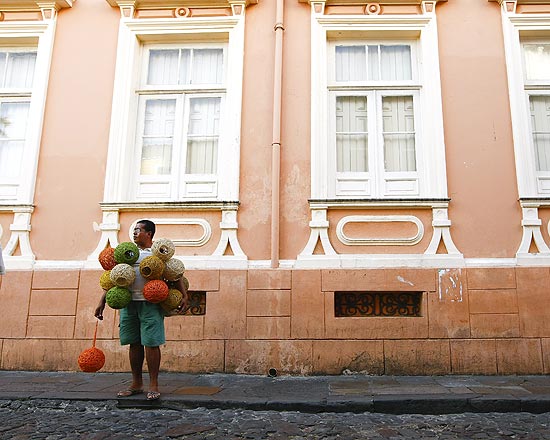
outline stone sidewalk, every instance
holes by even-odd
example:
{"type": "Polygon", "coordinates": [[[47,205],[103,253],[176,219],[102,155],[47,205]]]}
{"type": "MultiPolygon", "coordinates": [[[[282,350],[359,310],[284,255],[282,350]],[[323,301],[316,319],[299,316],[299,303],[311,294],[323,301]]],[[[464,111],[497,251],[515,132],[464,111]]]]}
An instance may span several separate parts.
{"type": "Polygon", "coordinates": [[[18,400],[37,399],[91,401],[117,401],[119,408],[193,408],[198,407],[227,409],[276,410],[308,412],[366,412],[396,414],[451,414],[469,412],[524,412],[537,413],[550,412],[550,376],[370,376],[358,375],[297,377],[293,376],[274,377],[230,374],[209,374],[161,373],[161,400],[149,403],[143,394],[117,400],[116,392],[127,388],[130,380],[130,373],[35,372],[23,371],[0,371],[0,400],[18,400]]]}

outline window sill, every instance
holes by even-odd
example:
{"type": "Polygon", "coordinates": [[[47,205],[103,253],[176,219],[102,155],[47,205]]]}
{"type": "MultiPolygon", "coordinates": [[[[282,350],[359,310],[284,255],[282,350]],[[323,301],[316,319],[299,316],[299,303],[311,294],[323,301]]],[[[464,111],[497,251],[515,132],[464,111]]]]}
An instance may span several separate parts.
{"type": "Polygon", "coordinates": [[[397,199],[399,198],[387,199],[359,198],[355,199],[309,199],[310,208],[390,208],[424,208],[447,207],[450,201],[450,198],[417,198],[411,199],[407,198],[397,199]]]}
{"type": "Polygon", "coordinates": [[[108,211],[112,210],[121,211],[133,211],[154,210],[171,211],[194,210],[236,210],[241,202],[235,201],[175,201],[173,202],[102,202],[100,205],[103,211],[108,211]]]}

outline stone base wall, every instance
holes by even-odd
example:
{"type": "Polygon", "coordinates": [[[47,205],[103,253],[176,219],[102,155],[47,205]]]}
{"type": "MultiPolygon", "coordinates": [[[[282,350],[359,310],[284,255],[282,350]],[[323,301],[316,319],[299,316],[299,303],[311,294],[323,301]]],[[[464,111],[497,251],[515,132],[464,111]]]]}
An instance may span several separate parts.
{"type": "MultiPolygon", "coordinates": [[[[191,270],[186,272],[192,290],[206,292],[206,314],[197,316],[179,316],[166,319],[167,343],[162,348],[162,370],[198,373],[217,372],[252,374],[265,374],[272,367],[280,374],[340,374],[347,372],[380,375],[482,374],[550,374],[550,309],[549,304],[550,268],[516,268],[321,270],[191,270]],[[420,317],[334,317],[334,291],[423,292],[420,317]]],[[[91,346],[96,322],[93,313],[101,294],[98,282],[101,271],[89,270],[61,271],[13,271],[4,276],[0,292],[3,313],[0,322],[0,368],[6,370],[78,371],[77,359],[80,352],[91,346]]],[[[106,354],[105,371],[130,371],[126,347],[120,347],[118,339],[118,313],[107,306],[104,319],[99,325],[96,346],[106,354]]]]}

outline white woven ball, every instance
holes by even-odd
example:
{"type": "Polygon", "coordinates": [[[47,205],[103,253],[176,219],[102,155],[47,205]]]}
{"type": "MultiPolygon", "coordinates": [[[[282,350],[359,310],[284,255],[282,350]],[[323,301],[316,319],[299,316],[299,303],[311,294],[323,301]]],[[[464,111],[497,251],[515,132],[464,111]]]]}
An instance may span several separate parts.
{"type": "Polygon", "coordinates": [[[151,247],[151,251],[153,255],[158,257],[163,261],[167,261],[174,255],[175,251],[175,246],[171,240],[164,238],[156,239],[151,247]]]}
{"type": "Polygon", "coordinates": [[[163,276],[164,279],[170,281],[177,281],[184,275],[185,267],[182,261],[176,258],[172,258],[167,261],[166,260],[163,276]]]}
{"type": "Polygon", "coordinates": [[[117,264],[111,271],[110,276],[112,281],[116,286],[123,287],[127,287],[134,283],[136,275],[133,267],[129,265],[124,263],[117,264]]]}

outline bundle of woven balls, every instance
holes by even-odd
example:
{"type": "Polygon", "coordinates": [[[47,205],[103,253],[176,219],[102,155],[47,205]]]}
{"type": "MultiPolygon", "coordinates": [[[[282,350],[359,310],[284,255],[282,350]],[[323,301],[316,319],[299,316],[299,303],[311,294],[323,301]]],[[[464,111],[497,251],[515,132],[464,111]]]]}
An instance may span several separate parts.
{"type": "MultiPolygon", "coordinates": [[[[184,275],[185,267],[181,260],[174,258],[175,246],[171,240],[164,238],[155,240],[151,248],[152,255],[145,258],[139,264],[139,272],[147,281],[144,286],[143,293],[146,300],[153,303],[159,303],[168,315],[174,314],[183,299],[183,293],[174,288],[170,288],[168,283],[172,283],[181,279],[187,288],[189,284],[184,275]]],[[[115,248],[107,247],[99,254],[99,262],[105,271],[100,278],[100,285],[103,290],[107,291],[106,302],[112,309],[120,309],[126,307],[131,300],[131,293],[128,288],[135,282],[135,272],[132,266],[139,258],[139,249],[133,242],[122,242],[115,248]]]]}
{"type": "Polygon", "coordinates": [[[135,272],[132,266],[139,258],[139,248],[133,242],[122,242],[115,248],[108,246],[99,254],[99,262],[105,271],[100,278],[100,284],[101,288],[107,291],[106,296],[106,302],[112,309],[120,309],[126,307],[131,300],[132,296],[128,288],[135,280],[135,272]]]}

